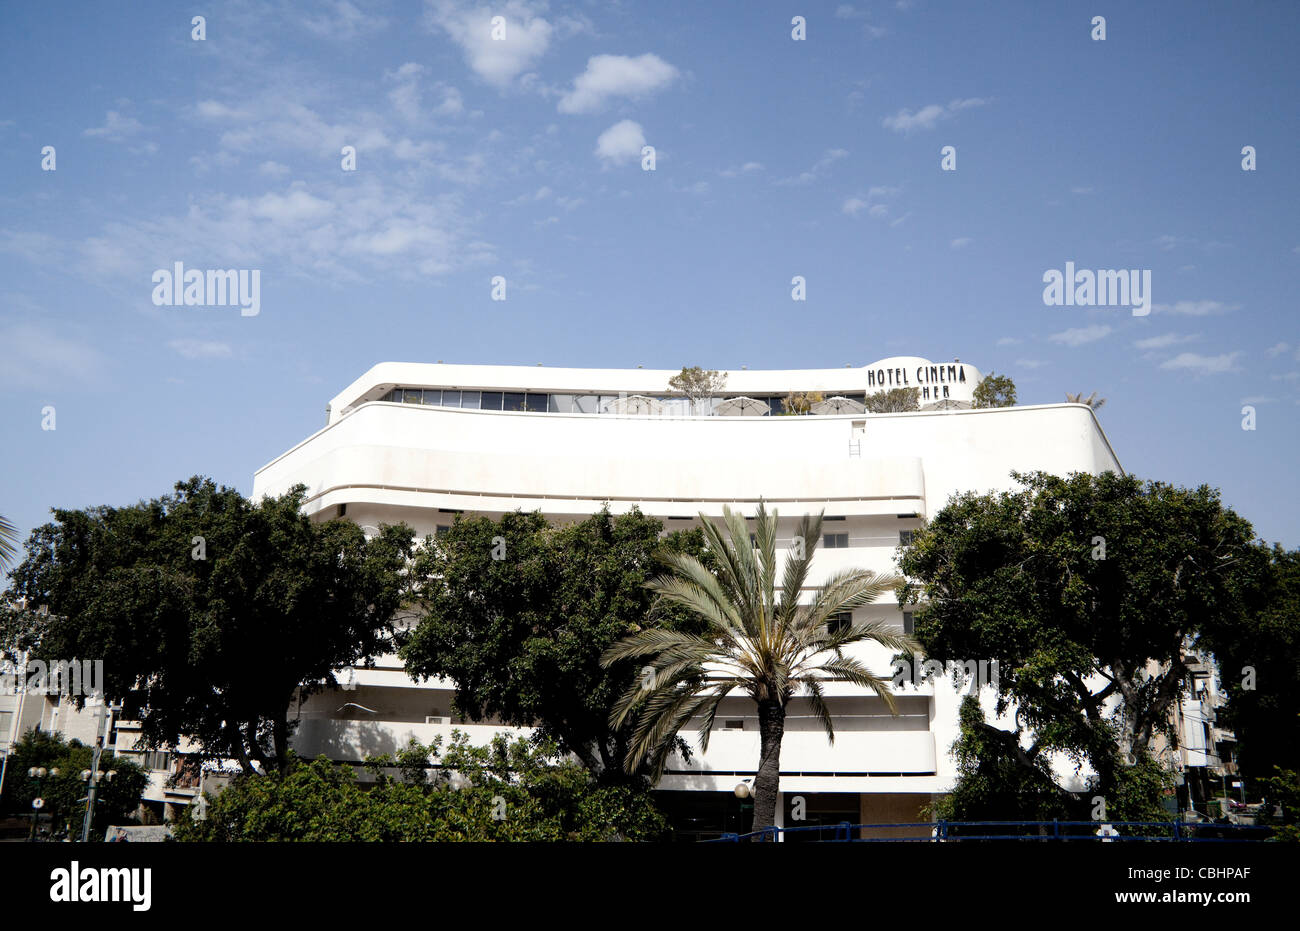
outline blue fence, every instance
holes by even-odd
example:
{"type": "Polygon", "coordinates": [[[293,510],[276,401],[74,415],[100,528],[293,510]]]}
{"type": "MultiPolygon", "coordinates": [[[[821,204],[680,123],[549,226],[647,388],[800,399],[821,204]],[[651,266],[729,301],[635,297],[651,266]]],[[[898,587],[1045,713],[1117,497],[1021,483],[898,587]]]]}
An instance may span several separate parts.
{"type": "Polygon", "coordinates": [[[823,842],[929,843],[994,841],[1047,842],[1237,842],[1267,840],[1272,834],[1271,829],[1263,826],[1169,821],[941,821],[934,822],[815,825],[781,828],[773,827],[745,834],[726,833],[702,843],[774,842],[781,840],[823,842]],[[892,836],[870,836],[883,831],[889,831],[892,836]]]}

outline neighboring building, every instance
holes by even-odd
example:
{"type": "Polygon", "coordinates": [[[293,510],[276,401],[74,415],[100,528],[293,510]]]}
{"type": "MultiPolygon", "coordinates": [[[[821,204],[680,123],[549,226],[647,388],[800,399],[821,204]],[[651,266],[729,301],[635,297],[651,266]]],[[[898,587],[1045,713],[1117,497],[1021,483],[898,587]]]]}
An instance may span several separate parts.
{"type": "MultiPolygon", "coordinates": [[[[1011,470],[1096,473],[1122,469],[1090,407],[1071,403],[984,410],[966,409],[981,373],[970,365],[899,356],[863,368],[731,372],[718,396],[693,405],[668,391],[669,371],[385,363],[377,365],[332,400],[326,426],[256,472],[253,497],[281,494],[299,482],[307,487],[305,511],[320,520],[343,516],[370,530],[403,520],[423,538],[450,526],[458,512],[498,517],[513,510],[539,510],[555,523],[581,520],[608,503],[615,513],[636,507],[674,529],[691,528],[700,512],[718,518],[724,505],[752,516],[760,498],[781,514],[777,547],[788,547],[799,515],[825,509],[824,539],[814,560],[814,582],[848,566],[892,573],[898,547],[957,492],[1011,489],[1011,470]],[[866,392],[919,386],[926,411],[880,415],[861,413],[866,392]],[[773,416],[790,392],[818,392],[825,400],[805,416],[773,416]]],[[[801,698],[791,703],[782,755],[783,818],[794,796],[802,796],[810,821],[901,822],[918,820],[920,809],[950,788],[956,775],[948,750],[957,732],[958,690],[945,680],[902,689],[899,717],[891,717],[881,700],[846,682],[825,689],[838,734],[832,746],[801,698]]],[[[480,741],[505,728],[501,724],[452,721],[452,683],[411,681],[396,656],[384,656],[371,668],[356,670],[348,691],[319,694],[303,702],[295,745],[300,754],[353,761],[461,728],[480,741]]],[[[743,696],[724,703],[708,753],[672,762],[659,787],[676,821],[709,832],[741,825],[733,789],[755,771],[759,744],[755,706],[743,696]]],[[[910,630],[911,617],[890,600],[854,612],[910,630]]],[[[890,676],[890,651],[862,646],[853,649],[881,675],[890,676]]]]}

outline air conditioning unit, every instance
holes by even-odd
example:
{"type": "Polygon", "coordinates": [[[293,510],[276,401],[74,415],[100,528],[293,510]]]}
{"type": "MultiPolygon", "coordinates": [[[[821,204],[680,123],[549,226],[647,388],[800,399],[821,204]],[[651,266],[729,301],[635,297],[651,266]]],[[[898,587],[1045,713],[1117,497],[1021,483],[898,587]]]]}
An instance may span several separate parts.
{"type": "Polygon", "coordinates": [[[450,718],[447,716],[429,715],[424,718],[424,724],[432,724],[445,725],[450,723],[450,718]]]}

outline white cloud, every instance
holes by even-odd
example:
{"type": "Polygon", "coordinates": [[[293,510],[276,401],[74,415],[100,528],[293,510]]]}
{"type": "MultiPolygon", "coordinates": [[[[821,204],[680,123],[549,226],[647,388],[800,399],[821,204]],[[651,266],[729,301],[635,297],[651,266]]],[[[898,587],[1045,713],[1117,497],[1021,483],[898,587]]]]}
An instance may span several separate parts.
{"type": "Polygon", "coordinates": [[[1015,363],[1017,366],[1030,369],[1036,369],[1047,365],[1046,361],[1030,359],[1017,359],[1015,363]]]}
{"type": "Polygon", "coordinates": [[[1048,337],[1050,341],[1072,347],[1084,345],[1104,338],[1111,333],[1112,329],[1109,325],[1093,325],[1088,327],[1070,328],[1058,333],[1053,334],[1048,337]]]}
{"type": "Polygon", "coordinates": [[[104,361],[103,356],[91,345],[75,341],[67,336],[65,327],[60,327],[58,333],[47,327],[24,323],[14,323],[0,326],[0,345],[5,347],[5,364],[0,367],[0,383],[36,389],[47,389],[61,381],[72,380],[84,383],[98,377],[104,361]]]}
{"type": "Polygon", "coordinates": [[[743,174],[751,174],[764,170],[764,166],[760,163],[756,161],[749,161],[738,167],[730,167],[720,172],[721,176],[727,178],[733,178],[743,174]]]}
{"type": "Polygon", "coordinates": [[[228,343],[193,339],[178,339],[169,341],[168,346],[183,357],[189,359],[212,358],[226,358],[231,356],[232,350],[228,343]]]}
{"type": "Polygon", "coordinates": [[[104,125],[99,127],[85,129],[83,135],[90,137],[100,137],[113,142],[120,142],[131,136],[138,134],[143,128],[142,124],[134,117],[124,116],[117,110],[109,110],[106,114],[104,125]]]}
{"type": "Polygon", "coordinates": [[[272,160],[268,160],[261,163],[258,169],[261,174],[271,177],[281,177],[289,173],[290,168],[280,163],[272,160]]]}
{"type": "Polygon", "coordinates": [[[1265,354],[1271,358],[1288,352],[1290,348],[1289,344],[1285,342],[1279,342],[1270,347],[1265,354]]]}
{"type": "Polygon", "coordinates": [[[607,54],[593,56],[588,60],[586,70],[574,79],[572,90],[560,98],[557,106],[558,112],[570,114],[592,113],[602,109],[612,98],[623,97],[635,99],[647,96],[668,86],[680,76],[677,69],[654,54],[647,53],[636,57],[607,54]]]}
{"type": "Polygon", "coordinates": [[[950,248],[955,249],[961,249],[970,244],[973,240],[968,237],[959,237],[950,241],[950,248]]]}
{"type": "Polygon", "coordinates": [[[906,108],[902,109],[895,115],[885,117],[881,125],[896,132],[905,133],[920,129],[924,130],[933,129],[939,120],[949,118],[964,109],[986,105],[991,101],[986,98],[966,98],[952,100],[946,106],[937,104],[927,105],[914,113],[906,108]]]}
{"type": "Polygon", "coordinates": [[[1269,396],[1256,395],[1258,396],[1250,396],[1242,398],[1240,403],[1244,405],[1253,404],[1276,403],[1279,399],[1269,396]]]}
{"type": "Polygon", "coordinates": [[[867,14],[848,4],[840,4],[837,8],[834,15],[839,19],[851,19],[864,18],[867,14]]]}
{"type": "Polygon", "coordinates": [[[848,150],[838,149],[829,149],[810,169],[790,178],[781,179],[775,182],[779,185],[802,185],[809,184],[821,177],[833,163],[848,156],[848,150]]]}
{"type": "Polygon", "coordinates": [[[1018,345],[1023,343],[1023,339],[1008,336],[1000,338],[995,342],[998,347],[1018,345]]]}
{"type": "Polygon", "coordinates": [[[846,200],[842,206],[842,212],[850,216],[855,216],[861,211],[869,206],[867,202],[859,198],[854,197],[846,200]]]}
{"type": "Polygon", "coordinates": [[[1148,350],[1161,349],[1182,343],[1194,341],[1200,338],[1199,334],[1183,335],[1172,333],[1168,333],[1135,341],[1133,345],[1140,350],[1148,350]]]}
{"type": "Polygon", "coordinates": [[[443,31],[460,47],[470,69],[489,84],[501,88],[508,87],[522,74],[529,70],[548,49],[555,28],[539,14],[545,10],[544,4],[535,4],[521,0],[511,0],[491,6],[482,6],[443,0],[426,0],[426,20],[434,27],[443,31]],[[495,16],[503,16],[505,20],[505,39],[493,39],[491,20],[495,16]]]}
{"type": "Polygon", "coordinates": [[[1160,368],[1168,370],[1189,371],[1197,375],[1219,374],[1237,370],[1236,360],[1244,354],[1241,350],[1214,356],[1207,356],[1194,353],[1183,353],[1161,364],[1160,368]]]}
{"type": "Polygon", "coordinates": [[[1224,313],[1228,311],[1239,309],[1240,305],[1230,305],[1217,301],[1203,300],[1201,301],[1179,301],[1173,304],[1165,304],[1157,303],[1152,305],[1152,309],[1157,312],[1179,314],[1193,316],[1204,316],[1224,313]]]}
{"type": "Polygon", "coordinates": [[[385,17],[365,14],[348,0],[333,0],[325,5],[329,10],[318,16],[307,16],[302,21],[304,27],[319,37],[328,39],[345,40],[360,35],[375,32],[385,27],[388,21],[385,17]]]}
{"type": "Polygon", "coordinates": [[[642,148],[647,142],[641,125],[631,120],[623,120],[606,129],[598,138],[595,153],[601,159],[614,164],[622,164],[640,157],[642,148]]]}

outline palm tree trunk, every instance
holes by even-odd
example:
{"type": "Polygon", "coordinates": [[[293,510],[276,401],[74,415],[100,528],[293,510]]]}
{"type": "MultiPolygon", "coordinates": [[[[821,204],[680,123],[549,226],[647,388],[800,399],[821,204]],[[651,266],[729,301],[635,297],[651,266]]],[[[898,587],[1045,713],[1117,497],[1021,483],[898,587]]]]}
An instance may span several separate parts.
{"type": "Polygon", "coordinates": [[[760,734],[760,760],[755,780],[753,820],[751,830],[758,831],[775,825],[776,804],[779,791],[780,765],[780,755],[784,729],[785,709],[779,701],[767,699],[758,702],[760,734]]]}

